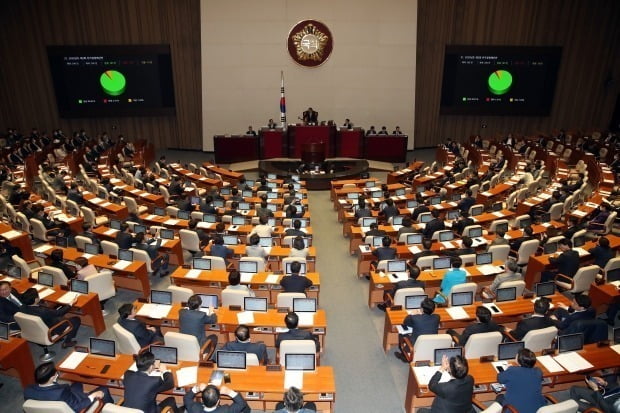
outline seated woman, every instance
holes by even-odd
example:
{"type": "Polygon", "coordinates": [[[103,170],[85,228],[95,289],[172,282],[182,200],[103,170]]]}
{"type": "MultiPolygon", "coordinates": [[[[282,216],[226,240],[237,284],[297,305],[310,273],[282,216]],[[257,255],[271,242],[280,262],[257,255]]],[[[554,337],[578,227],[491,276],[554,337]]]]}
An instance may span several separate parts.
{"type": "Polygon", "coordinates": [[[451,262],[452,268],[445,274],[440,286],[440,289],[434,299],[435,303],[446,303],[451,293],[452,288],[457,285],[465,283],[467,274],[464,270],[461,269],[462,263],[462,259],[458,256],[452,258],[451,262]]]}

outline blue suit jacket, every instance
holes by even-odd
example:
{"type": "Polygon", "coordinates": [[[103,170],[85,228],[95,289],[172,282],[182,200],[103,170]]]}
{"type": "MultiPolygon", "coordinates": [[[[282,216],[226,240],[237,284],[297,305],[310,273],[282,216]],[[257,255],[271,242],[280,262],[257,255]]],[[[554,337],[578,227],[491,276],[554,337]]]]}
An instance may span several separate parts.
{"type": "Polygon", "coordinates": [[[134,335],[140,346],[140,347],[144,347],[152,343],[155,337],[156,337],[156,333],[152,331],[147,329],[144,323],[138,320],[134,320],[119,318],[118,323],[124,328],[129,331],[134,335]]]}
{"type": "Polygon", "coordinates": [[[217,322],[217,314],[208,315],[200,310],[181,309],[179,312],[180,333],[193,335],[197,338],[201,346],[206,342],[205,328],[205,324],[213,324],[217,322]]]}
{"type": "Polygon", "coordinates": [[[42,387],[37,384],[33,384],[24,389],[24,399],[30,399],[44,401],[60,401],[64,402],[71,407],[74,411],[78,412],[83,409],[88,407],[91,403],[91,401],[86,393],[77,391],[77,389],[67,384],[55,384],[46,387],[42,387]]]}
{"type": "Polygon", "coordinates": [[[414,315],[408,315],[403,322],[403,327],[407,328],[411,327],[413,331],[411,334],[411,339],[413,345],[416,341],[420,335],[429,334],[437,334],[439,325],[440,319],[439,315],[435,314],[416,314],[414,315]]]}
{"type": "Polygon", "coordinates": [[[542,371],[538,368],[529,368],[517,366],[513,366],[498,374],[498,382],[506,385],[506,391],[504,404],[509,404],[513,406],[520,412],[527,413],[529,412],[534,413],[541,407],[547,404],[542,394],[542,371]]]}

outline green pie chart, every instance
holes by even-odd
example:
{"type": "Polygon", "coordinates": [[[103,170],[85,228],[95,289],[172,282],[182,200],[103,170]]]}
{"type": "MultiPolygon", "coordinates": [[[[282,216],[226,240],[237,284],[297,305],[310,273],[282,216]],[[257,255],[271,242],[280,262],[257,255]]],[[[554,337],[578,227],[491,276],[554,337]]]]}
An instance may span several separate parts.
{"type": "Polygon", "coordinates": [[[126,88],[126,81],[125,77],[121,72],[114,70],[108,70],[101,74],[100,79],[100,83],[105,93],[111,96],[118,96],[124,93],[126,88]]]}
{"type": "Polygon", "coordinates": [[[490,92],[496,95],[502,95],[508,92],[512,86],[513,80],[511,73],[505,70],[496,70],[489,76],[488,80],[488,84],[490,92]]]}

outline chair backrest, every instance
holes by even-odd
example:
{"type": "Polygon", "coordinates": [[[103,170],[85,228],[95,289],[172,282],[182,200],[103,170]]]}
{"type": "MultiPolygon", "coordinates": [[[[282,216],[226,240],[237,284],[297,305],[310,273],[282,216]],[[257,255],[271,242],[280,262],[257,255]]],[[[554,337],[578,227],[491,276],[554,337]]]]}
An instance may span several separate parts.
{"type": "Polygon", "coordinates": [[[281,366],[285,365],[286,354],[316,354],[316,344],[314,340],[284,340],[280,342],[279,353],[279,358],[281,366]]]}
{"type": "Polygon", "coordinates": [[[89,223],[94,226],[96,223],[96,218],[94,213],[91,208],[84,206],[80,207],[80,208],[82,212],[83,216],[85,222],[89,223]]]}
{"type": "Polygon", "coordinates": [[[76,247],[83,250],[85,248],[85,244],[91,244],[94,242],[88,237],[82,236],[80,235],[76,235],[75,238],[76,247]]]}
{"type": "Polygon", "coordinates": [[[545,406],[538,409],[536,413],[577,413],[579,406],[577,402],[573,399],[569,399],[562,402],[545,406]]]}
{"type": "Polygon", "coordinates": [[[498,346],[502,341],[503,337],[501,333],[496,331],[496,332],[479,333],[471,335],[467,341],[464,348],[464,356],[469,359],[479,358],[483,356],[497,356],[498,346]]]}
{"type": "Polygon", "coordinates": [[[130,249],[133,253],[134,260],[137,261],[145,262],[146,265],[146,269],[148,273],[152,273],[153,269],[151,264],[151,260],[149,254],[145,250],[134,248],[130,248],[130,249]]]}
{"type": "Polygon", "coordinates": [[[506,208],[509,209],[514,209],[515,205],[516,198],[517,196],[517,192],[512,192],[508,197],[506,201],[506,208]]]}
{"type": "Polygon", "coordinates": [[[447,348],[452,346],[452,337],[448,334],[425,334],[418,337],[414,345],[414,350],[413,361],[420,361],[424,360],[429,361],[434,361],[434,350],[440,348],[447,348]]]}
{"type": "Polygon", "coordinates": [[[222,307],[227,307],[232,305],[239,306],[244,309],[244,298],[250,296],[250,291],[234,290],[229,290],[225,289],[221,291],[222,307]]]}
{"type": "Polygon", "coordinates": [[[580,333],[582,333],[584,338],[584,344],[590,344],[599,342],[608,338],[608,326],[606,321],[599,319],[582,319],[571,322],[567,328],[561,332],[562,335],[580,333]]]}
{"type": "Polygon", "coordinates": [[[518,254],[517,264],[521,265],[525,265],[528,263],[530,255],[534,255],[540,243],[539,241],[534,239],[535,240],[529,240],[522,242],[521,246],[519,247],[518,254]]]}
{"type": "Polygon", "coordinates": [[[48,334],[49,329],[40,317],[19,312],[14,315],[15,320],[19,326],[21,331],[21,337],[26,340],[41,345],[50,345],[54,343],[49,339],[48,334]]]}
{"type": "Polygon", "coordinates": [[[401,305],[405,309],[405,299],[407,296],[420,295],[424,295],[426,291],[422,288],[416,287],[411,288],[401,288],[397,290],[393,298],[394,300],[394,305],[401,305]]]}
{"type": "Polygon", "coordinates": [[[525,281],[521,280],[515,280],[513,281],[506,281],[501,283],[498,287],[499,288],[508,288],[515,287],[516,289],[516,297],[519,297],[523,295],[523,292],[525,288],[525,281]]]}
{"type": "Polygon", "coordinates": [[[507,245],[494,245],[489,247],[488,252],[492,253],[492,257],[493,261],[498,261],[505,262],[508,258],[508,256],[510,252],[510,246],[506,244],[507,245]]]}
{"type": "MultiPolygon", "coordinates": [[[[41,241],[46,242],[48,241],[47,231],[45,227],[42,222],[38,219],[34,218],[30,218],[30,226],[32,234],[34,238],[41,241]]],[[[19,214],[21,213],[18,213],[18,220],[19,218],[19,214]]]]}
{"type": "Polygon", "coordinates": [[[252,353],[246,352],[246,366],[259,366],[260,364],[260,362],[257,355],[254,353],[252,353]]]}
{"type": "Polygon", "coordinates": [[[120,353],[127,354],[138,354],[141,348],[137,340],[134,335],[116,322],[113,326],[113,331],[117,339],[118,349],[120,353]]]}
{"type": "Polygon", "coordinates": [[[256,262],[257,264],[257,272],[261,272],[265,271],[265,260],[261,257],[241,257],[239,262],[244,261],[256,262]]]}
{"type": "Polygon", "coordinates": [[[587,231],[584,229],[582,230],[576,231],[571,238],[571,240],[573,243],[574,246],[574,242],[575,238],[583,236],[585,236],[585,235],[587,231]]]}
{"type": "Polygon", "coordinates": [[[88,291],[91,292],[97,293],[100,301],[106,300],[115,296],[116,294],[115,286],[113,276],[113,272],[108,270],[103,270],[95,274],[89,275],[83,279],[88,282],[88,291]]]}
{"type": "Polygon", "coordinates": [[[28,264],[24,259],[17,255],[14,255],[11,257],[13,262],[16,266],[20,267],[22,276],[23,278],[28,277],[29,277],[31,273],[31,269],[28,264]]]}
{"type": "Polygon", "coordinates": [[[433,261],[435,258],[439,258],[439,256],[437,255],[432,255],[428,256],[419,257],[415,264],[421,269],[428,268],[432,268],[433,266],[433,261]]]}
{"type": "Polygon", "coordinates": [[[617,215],[617,211],[612,211],[609,215],[604,224],[605,228],[603,232],[604,234],[608,234],[612,231],[613,223],[615,222],[617,215]]]}
{"type": "Polygon", "coordinates": [[[136,200],[131,197],[127,196],[123,196],[123,200],[129,212],[137,214],[138,212],[138,206],[136,200]]]}
{"type": "Polygon", "coordinates": [[[541,329],[531,330],[527,332],[523,339],[525,344],[525,348],[527,348],[534,352],[539,352],[543,350],[551,347],[552,342],[557,335],[558,331],[556,327],[551,326],[546,328],[541,329]]]}
{"type": "MultiPolygon", "coordinates": [[[[606,277],[611,272],[620,269],[620,257],[616,257],[609,260],[605,266],[604,271],[606,277]]],[[[609,279],[606,280],[609,281],[609,279]]]]}
{"type": "Polygon", "coordinates": [[[22,407],[25,413],[73,413],[74,411],[71,407],[64,402],[60,401],[43,401],[30,399],[25,401],[22,407]]]}
{"type": "Polygon", "coordinates": [[[118,256],[119,246],[114,242],[109,241],[105,240],[102,240],[100,244],[101,245],[103,254],[107,255],[111,255],[118,256]]]}
{"type": "Polygon", "coordinates": [[[495,220],[490,224],[489,228],[489,232],[491,233],[495,233],[497,225],[504,224],[509,224],[509,221],[506,219],[498,219],[500,220],[495,220]]]}
{"type": "Polygon", "coordinates": [[[106,403],[103,407],[101,411],[101,413],[142,413],[142,410],[121,406],[111,403],[106,403]]]}
{"type": "Polygon", "coordinates": [[[461,255],[460,257],[462,261],[462,265],[464,266],[471,265],[475,265],[476,259],[476,254],[464,254],[466,255],[461,255]]]}
{"type": "Polygon", "coordinates": [[[277,295],[277,301],[276,308],[288,308],[292,312],[293,304],[293,298],[306,298],[306,294],[304,293],[292,292],[294,293],[288,292],[282,292],[277,295]]]}
{"type": "Polygon", "coordinates": [[[192,335],[170,331],[165,333],[164,338],[165,345],[169,347],[173,347],[177,348],[177,352],[178,360],[197,362],[199,362],[201,357],[201,350],[200,345],[196,337],[192,335]]]}
{"type": "Polygon", "coordinates": [[[551,207],[549,211],[551,220],[560,220],[562,216],[564,204],[561,202],[557,202],[559,203],[554,203],[551,207]]]}
{"type": "Polygon", "coordinates": [[[171,217],[178,217],[178,214],[180,210],[179,208],[172,206],[167,206],[165,209],[167,215],[171,217]]]}
{"type": "Polygon", "coordinates": [[[68,214],[75,216],[80,216],[80,208],[76,202],[72,200],[68,199],[65,200],[68,214]]]}
{"type": "Polygon", "coordinates": [[[194,252],[200,251],[200,241],[197,233],[193,230],[181,229],[179,233],[181,241],[182,249],[194,252]]]}
{"type": "Polygon", "coordinates": [[[201,258],[210,259],[211,261],[211,269],[214,270],[226,270],[226,264],[225,260],[221,257],[215,256],[204,256],[201,258]]]}
{"type": "MultiPolygon", "coordinates": [[[[302,257],[283,257],[281,261],[281,268],[284,270],[286,267],[287,263],[291,263],[296,261],[302,263],[306,263],[307,265],[307,261],[306,258],[302,257]]],[[[308,267],[306,264],[306,269],[308,269],[308,267]]]]}
{"type": "Polygon", "coordinates": [[[573,278],[573,287],[569,292],[578,293],[587,293],[589,290],[595,278],[599,271],[599,267],[595,265],[592,265],[584,267],[579,268],[579,269],[573,278]]]}
{"type": "Polygon", "coordinates": [[[174,285],[167,286],[167,291],[172,292],[172,301],[176,303],[181,302],[187,302],[190,297],[194,295],[194,291],[186,287],[182,287],[174,285]]]}
{"type": "Polygon", "coordinates": [[[456,293],[468,292],[472,292],[472,297],[475,302],[475,298],[477,289],[477,284],[473,282],[468,282],[470,283],[464,283],[453,286],[451,290],[448,295],[448,300],[452,299],[451,298],[451,294],[456,293]]]}
{"type": "MultiPolygon", "coordinates": [[[[52,274],[53,278],[53,285],[55,286],[59,285],[64,286],[68,285],[68,279],[62,269],[50,266],[44,266],[39,269],[39,272],[43,272],[52,274]]],[[[38,278],[38,272],[37,277],[38,278]]]]}

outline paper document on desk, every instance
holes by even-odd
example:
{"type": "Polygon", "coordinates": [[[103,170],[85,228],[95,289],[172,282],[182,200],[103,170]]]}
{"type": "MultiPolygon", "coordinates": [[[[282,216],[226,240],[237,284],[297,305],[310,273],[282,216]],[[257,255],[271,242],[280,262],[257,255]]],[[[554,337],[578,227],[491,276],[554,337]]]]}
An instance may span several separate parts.
{"type": "Polygon", "coordinates": [[[113,204],[111,202],[107,202],[107,201],[102,203],[98,206],[103,207],[107,207],[113,204]]]}
{"type": "Polygon", "coordinates": [[[132,261],[128,261],[120,260],[113,265],[113,268],[120,270],[122,270],[126,268],[132,264],[132,261]]]}
{"type": "Polygon", "coordinates": [[[599,206],[598,204],[590,202],[586,202],[585,205],[591,208],[598,208],[599,206]]]}
{"type": "Polygon", "coordinates": [[[315,313],[311,312],[297,312],[300,327],[301,326],[310,326],[314,325],[314,317],[315,313]]]}
{"type": "Polygon", "coordinates": [[[15,278],[7,276],[4,276],[0,279],[3,281],[5,281],[11,283],[16,280],[15,279],[15,278]]]}
{"type": "Polygon", "coordinates": [[[80,293],[76,292],[67,292],[57,299],[57,302],[64,304],[68,304],[72,303],[75,299],[81,295],[80,293]]]}
{"type": "MultiPolygon", "coordinates": [[[[418,385],[422,385],[427,386],[431,379],[440,368],[440,366],[422,366],[420,367],[413,367],[416,378],[418,385]]],[[[443,371],[439,382],[444,383],[450,381],[452,378],[449,373],[443,371]]]]}
{"type": "Polygon", "coordinates": [[[613,281],[608,283],[611,284],[615,286],[616,288],[620,289],[620,280],[618,281],[613,281]]]}
{"type": "Polygon", "coordinates": [[[491,213],[495,216],[496,216],[500,218],[504,216],[503,212],[500,211],[496,211],[491,213]]]}
{"type": "Polygon", "coordinates": [[[475,248],[482,245],[486,245],[487,244],[487,240],[486,239],[481,237],[477,237],[472,239],[472,247],[475,248]]]}
{"type": "Polygon", "coordinates": [[[595,367],[590,363],[577,352],[567,352],[558,355],[554,357],[554,360],[558,362],[564,368],[571,373],[582,370],[586,370],[595,367]]]}
{"type": "Polygon", "coordinates": [[[85,352],[80,352],[74,351],[58,366],[62,369],[72,369],[70,370],[76,369],[79,365],[89,354],[85,352]]]}
{"type": "Polygon", "coordinates": [[[92,203],[98,204],[104,201],[104,200],[98,197],[94,197],[96,198],[91,198],[89,201],[92,203]]]}
{"type": "Polygon", "coordinates": [[[237,313],[238,324],[253,324],[254,322],[254,312],[250,311],[245,311],[237,313]]]}
{"type": "Polygon", "coordinates": [[[197,223],[196,227],[199,228],[209,229],[213,228],[216,224],[207,222],[201,222],[197,223]]]}
{"type": "Polygon", "coordinates": [[[189,367],[185,367],[177,370],[176,373],[177,383],[177,387],[182,387],[192,385],[197,383],[198,366],[193,366],[189,367]]]}
{"type": "Polygon", "coordinates": [[[37,247],[33,249],[34,252],[43,253],[51,249],[54,249],[55,247],[48,244],[44,244],[42,245],[37,247]]]}
{"type": "Polygon", "coordinates": [[[154,220],[157,216],[158,215],[149,214],[151,215],[146,215],[148,216],[144,218],[147,220],[154,220]]]}
{"type": "Polygon", "coordinates": [[[420,248],[416,246],[411,246],[407,249],[413,254],[416,254],[421,252],[420,248]]]}
{"type": "Polygon", "coordinates": [[[295,387],[301,390],[303,387],[303,377],[304,371],[296,371],[286,370],[284,380],[284,389],[286,390],[291,387],[295,387]]]}
{"type": "Polygon", "coordinates": [[[502,273],[503,271],[502,269],[496,266],[489,264],[484,264],[486,265],[481,265],[477,267],[480,273],[484,275],[489,275],[502,273]]]}
{"type": "Polygon", "coordinates": [[[408,335],[412,333],[413,331],[414,330],[410,327],[405,328],[401,325],[397,325],[396,327],[399,335],[408,335]]]}
{"type": "Polygon", "coordinates": [[[620,354],[620,344],[615,344],[617,345],[610,346],[611,349],[620,354]]]}
{"type": "Polygon", "coordinates": [[[465,310],[461,307],[450,307],[446,308],[446,311],[450,316],[453,320],[464,319],[469,318],[469,316],[465,310]]]}
{"type": "Polygon", "coordinates": [[[179,223],[179,220],[177,219],[169,219],[163,222],[164,225],[175,225],[179,223]]]}
{"type": "Polygon", "coordinates": [[[109,229],[103,233],[106,235],[111,236],[115,235],[118,231],[119,230],[113,229],[109,229]]]}
{"type": "Polygon", "coordinates": [[[19,231],[14,230],[10,230],[1,234],[3,237],[10,240],[20,236],[23,234],[19,231]]]}
{"type": "Polygon", "coordinates": [[[199,277],[201,273],[201,270],[191,269],[192,270],[188,270],[184,277],[184,278],[195,279],[199,277]]]}
{"type": "Polygon", "coordinates": [[[241,283],[247,284],[252,282],[253,276],[257,273],[240,273],[240,279],[241,283]]]}
{"type": "Polygon", "coordinates": [[[584,256],[589,255],[589,252],[582,248],[578,247],[574,248],[572,248],[572,250],[578,252],[580,258],[584,256]]]}
{"type": "Polygon", "coordinates": [[[54,294],[56,291],[50,288],[48,288],[44,287],[41,291],[38,292],[38,295],[40,299],[43,299],[48,296],[54,294]]]}
{"type": "Polygon", "coordinates": [[[572,214],[577,216],[582,217],[587,215],[587,212],[579,210],[574,210],[576,211],[572,211],[572,214]]]}
{"type": "Polygon", "coordinates": [[[269,284],[277,284],[279,281],[279,277],[281,277],[277,274],[270,274],[265,278],[265,282],[269,284]]]}
{"type": "Polygon", "coordinates": [[[445,249],[452,249],[456,248],[454,244],[450,241],[442,241],[441,244],[445,249]]]}
{"type": "Polygon", "coordinates": [[[137,313],[137,315],[144,316],[155,319],[165,318],[168,314],[172,307],[171,305],[144,303],[140,309],[137,313]]]}

